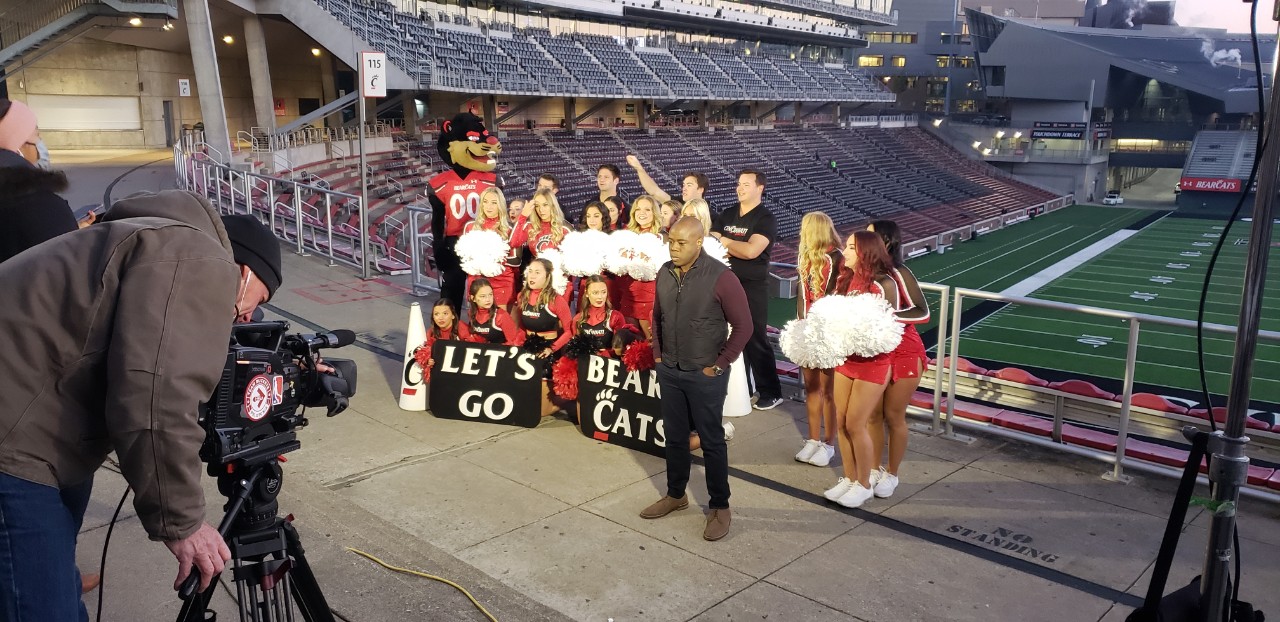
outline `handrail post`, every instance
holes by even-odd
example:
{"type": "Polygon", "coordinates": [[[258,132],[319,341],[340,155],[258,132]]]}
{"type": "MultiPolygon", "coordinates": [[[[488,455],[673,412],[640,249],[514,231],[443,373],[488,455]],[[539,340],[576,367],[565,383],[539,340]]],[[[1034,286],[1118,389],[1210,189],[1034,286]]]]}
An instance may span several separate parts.
{"type": "Polygon", "coordinates": [[[1136,371],[1136,363],[1140,326],[1140,322],[1136,317],[1130,319],[1129,335],[1126,353],[1124,382],[1116,444],[1116,457],[1113,468],[1110,472],[1104,474],[1102,478],[1127,484],[1133,478],[1123,474],[1123,464],[1125,453],[1131,413],[1131,402],[1136,371]]]}
{"type": "Polygon", "coordinates": [[[298,182],[293,181],[293,216],[295,220],[297,241],[296,248],[296,254],[303,256],[308,255],[303,246],[303,241],[302,220],[300,190],[298,182]]]}
{"type": "Polygon", "coordinates": [[[328,249],[328,263],[330,267],[335,265],[333,250],[333,236],[332,213],[332,207],[331,205],[332,195],[329,191],[324,192],[325,200],[325,216],[326,230],[328,249]]]}
{"type": "Polygon", "coordinates": [[[956,376],[958,364],[959,338],[960,338],[963,294],[961,288],[956,288],[952,308],[951,342],[948,374],[949,380],[947,406],[946,410],[947,414],[944,437],[954,437],[954,429],[953,422],[956,397],[956,376]]]}
{"type": "MultiPolygon", "coordinates": [[[[935,360],[935,369],[933,411],[933,417],[931,433],[938,436],[942,431],[942,410],[941,406],[943,367],[943,362],[947,354],[947,334],[944,328],[949,316],[950,302],[949,298],[950,288],[944,286],[939,303],[939,311],[937,329],[937,346],[935,360]]],[[[950,417],[950,408],[948,412],[950,417]]]]}
{"type": "Polygon", "coordinates": [[[276,201],[274,189],[275,177],[268,177],[268,193],[267,200],[269,226],[274,236],[276,229],[276,201]]]}

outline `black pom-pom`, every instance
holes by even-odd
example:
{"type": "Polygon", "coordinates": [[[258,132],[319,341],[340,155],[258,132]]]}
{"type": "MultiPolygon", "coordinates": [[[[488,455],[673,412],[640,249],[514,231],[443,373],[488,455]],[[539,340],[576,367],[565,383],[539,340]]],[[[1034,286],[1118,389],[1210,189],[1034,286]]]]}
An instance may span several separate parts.
{"type": "Polygon", "coordinates": [[[578,334],[570,339],[566,344],[562,350],[564,356],[577,360],[581,360],[586,358],[599,349],[596,345],[596,339],[590,336],[583,334],[578,334]]]}
{"type": "Polygon", "coordinates": [[[528,334],[522,347],[527,352],[537,354],[548,348],[553,344],[553,340],[547,338],[537,334],[528,334]]]}

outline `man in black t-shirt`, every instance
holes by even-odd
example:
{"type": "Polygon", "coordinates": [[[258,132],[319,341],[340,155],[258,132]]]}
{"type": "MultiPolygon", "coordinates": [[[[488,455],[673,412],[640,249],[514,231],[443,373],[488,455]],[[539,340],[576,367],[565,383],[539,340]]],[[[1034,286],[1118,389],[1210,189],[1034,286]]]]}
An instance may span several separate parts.
{"type": "Polygon", "coordinates": [[[768,282],[771,247],[777,235],[777,221],[771,212],[761,204],[765,185],[764,173],[748,169],[739,173],[736,191],[740,206],[722,211],[714,219],[711,235],[717,238],[729,251],[731,267],[746,292],[753,323],[753,333],[742,354],[751,373],[758,396],[755,409],[770,410],[781,403],[781,390],[773,351],[767,340],[768,282]]]}

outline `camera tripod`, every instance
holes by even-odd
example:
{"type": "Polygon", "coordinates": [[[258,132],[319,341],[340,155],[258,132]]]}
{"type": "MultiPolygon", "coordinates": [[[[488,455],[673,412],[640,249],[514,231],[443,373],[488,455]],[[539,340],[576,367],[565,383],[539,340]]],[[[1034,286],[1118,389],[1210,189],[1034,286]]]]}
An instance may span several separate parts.
{"type": "MultiPolygon", "coordinates": [[[[229,499],[224,508],[225,514],[219,529],[232,553],[228,568],[232,570],[241,622],[291,622],[295,619],[295,606],[301,619],[310,622],[333,622],[334,618],[304,554],[299,535],[292,524],[292,516],[279,517],[277,497],[282,487],[282,472],[277,455],[288,449],[277,449],[271,455],[252,461],[237,461],[233,473],[218,473],[218,488],[229,499]]],[[[218,582],[215,576],[203,593],[195,594],[199,573],[194,569],[179,591],[184,603],[176,622],[216,622],[216,613],[206,609],[218,582]]]]}

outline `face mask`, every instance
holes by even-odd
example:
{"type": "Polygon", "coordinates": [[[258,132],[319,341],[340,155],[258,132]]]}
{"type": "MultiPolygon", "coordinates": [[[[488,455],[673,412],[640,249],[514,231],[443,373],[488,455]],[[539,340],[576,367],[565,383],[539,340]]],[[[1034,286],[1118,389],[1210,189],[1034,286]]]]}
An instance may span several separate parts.
{"type": "Polygon", "coordinates": [[[36,142],[36,148],[38,156],[37,162],[34,164],[40,169],[46,171],[52,170],[52,167],[48,150],[42,139],[38,139],[36,142]]]}

